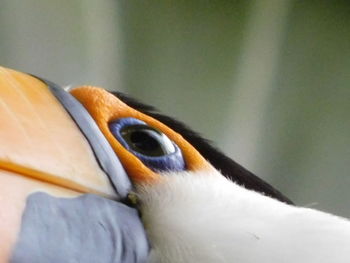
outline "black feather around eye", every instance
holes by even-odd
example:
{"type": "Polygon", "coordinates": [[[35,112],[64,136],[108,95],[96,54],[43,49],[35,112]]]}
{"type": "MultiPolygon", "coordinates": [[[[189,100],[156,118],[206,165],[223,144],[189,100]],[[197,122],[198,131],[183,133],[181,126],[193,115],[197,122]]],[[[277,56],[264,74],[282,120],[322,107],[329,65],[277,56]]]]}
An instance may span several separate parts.
{"type": "Polygon", "coordinates": [[[246,169],[228,157],[219,150],[213,146],[212,146],[210,141],[201,137],[202,136],[185,125],[185,124],[170,117],[159,113],[158,110],[151,106],[142,103],[119,92],[110,92],[113,94],[129,106],[160,121],[183,136],[189,143],[199,151],[202,156],[206,159],[225,176],[228,178],[250,190],[256,191],[288,204],[293,204],[293,202],[269,184],[246,169]]]}

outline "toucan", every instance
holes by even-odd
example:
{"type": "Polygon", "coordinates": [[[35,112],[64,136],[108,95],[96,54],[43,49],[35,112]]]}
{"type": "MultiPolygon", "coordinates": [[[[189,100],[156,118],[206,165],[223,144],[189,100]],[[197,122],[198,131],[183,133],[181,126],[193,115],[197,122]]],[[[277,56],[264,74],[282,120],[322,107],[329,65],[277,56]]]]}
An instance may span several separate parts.
{"type": "Polygon", "coordinates": [[[155,108],[139,102],[119,92],[110,92],[100,87],[80,86],[67,89],[39,77],[5,68],[0,68],[0,246],[0,262],[25,263],[57,263],[82,262],[86,263],[135,262],[177,262],[290,263],[294,262],[321,263],[350,263],[350,223],[347,219],[308,208],[299,207],[273,187],[226,156],[198,134],[182,123],[158,112],[155,108]]]}

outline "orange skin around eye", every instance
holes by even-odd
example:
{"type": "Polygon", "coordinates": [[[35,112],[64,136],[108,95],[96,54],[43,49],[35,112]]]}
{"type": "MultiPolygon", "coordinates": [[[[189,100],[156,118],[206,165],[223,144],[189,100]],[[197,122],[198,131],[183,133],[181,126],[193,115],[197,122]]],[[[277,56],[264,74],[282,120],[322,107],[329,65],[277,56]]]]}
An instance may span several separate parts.
{"type": "Polygon", "coordinates": [[[97,124],[109,142],[122,163],[132,181],[137,184],[140,183],[151,183],[160,179],[161,175],[151,170],[145,165],[135,156],[123,147],[110,131],[108,126],[109,122],[122,118],[131,117],[144,121],[149,125],[158,129],[168,136],[181,150],[188,170],[198,170],[213,169],[211,165],[200,155],[198,151],[179,134],[155,119],[136,110],[135,110],[124,103],[112,94],[101,88],[89,86],[83,86],[71,90],[71,94],[86,108],[97,124]]]}

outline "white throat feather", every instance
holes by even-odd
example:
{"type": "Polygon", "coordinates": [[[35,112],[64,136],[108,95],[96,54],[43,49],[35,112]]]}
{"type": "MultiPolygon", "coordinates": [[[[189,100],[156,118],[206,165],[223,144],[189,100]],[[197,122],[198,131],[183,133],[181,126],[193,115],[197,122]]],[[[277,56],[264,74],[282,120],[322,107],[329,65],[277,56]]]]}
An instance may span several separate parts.
{"type": "Polygon", "coordinates": [[[150,262],[232,262],[237,263],[278,262],[337,263],[350,262],[350,224],[348,220],[315,210],[288,205],[253,191],[248,190],[225,178],[217,171],[188,172],[168,173],[161,182],[155,185],[142,185],[137,187],[137,192],[141,205],[141,214],[151,245],[150,262]]]}

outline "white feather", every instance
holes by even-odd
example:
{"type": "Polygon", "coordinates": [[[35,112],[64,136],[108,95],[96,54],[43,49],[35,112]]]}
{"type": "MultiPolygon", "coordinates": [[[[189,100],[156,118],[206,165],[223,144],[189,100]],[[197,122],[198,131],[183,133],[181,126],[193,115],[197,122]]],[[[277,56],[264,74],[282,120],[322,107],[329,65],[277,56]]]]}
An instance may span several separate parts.
{"type": "Polygon", "coordinates": [[[246,263],[266,262],[290,263],[294,262],[321,263],[350,263],[350,222],[345,219],[307,208],[303,208],[287,205],[258,193],[246,189],[226,179],[218,171],[211,172],[186,172],[167,174],[162,182],[155,185],[145,185],[138,187],[137,191],[141,202],[141,213],[151,245],[150,262],[223,262],[246,263]]]}

